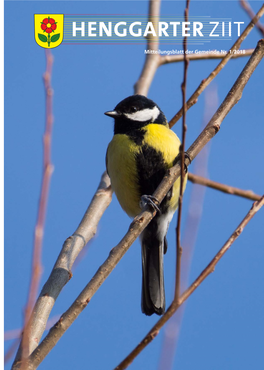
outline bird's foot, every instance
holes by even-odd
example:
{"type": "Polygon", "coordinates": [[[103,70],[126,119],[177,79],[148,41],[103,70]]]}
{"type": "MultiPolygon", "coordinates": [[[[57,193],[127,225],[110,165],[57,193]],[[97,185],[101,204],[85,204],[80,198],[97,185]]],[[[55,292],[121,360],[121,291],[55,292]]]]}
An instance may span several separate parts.
{"type": "MultiPolygon", "coordinates": [[[[174,161],[174,165],[178,162],[180,162],[181,158],[181,153],[179,153],[176,157],[174,161]]],[[[184,159],[186,159],[187,158],[191,164],[191,159],[188,153],[186,152],[184,152],[184,159]]],[[[188,171],[187,165],[184,162],[184,168],[186,174],[188,171]]]]}
{"type": "Polygon", "coordinates": [[[140,204],[140,208],[142,209],[147,205],[151,206],[156,211],[160,213],[159,202],[154,196],[148,195],[142,195],[141,197],[140,204]]]}

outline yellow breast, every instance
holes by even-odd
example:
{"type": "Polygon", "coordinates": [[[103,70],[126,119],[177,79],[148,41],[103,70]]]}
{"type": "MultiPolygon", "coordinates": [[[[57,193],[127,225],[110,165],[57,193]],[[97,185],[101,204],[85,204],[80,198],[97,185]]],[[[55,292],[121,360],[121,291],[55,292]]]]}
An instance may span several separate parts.
{"type": "Polygon", "coordinates": [[[127,135],[121,134],[115,134],[108,147],[107,154],[107,168],[111,181],[112,188],[116,194],[116,195],[121,206],[129,216],[134,217],[140,212],[139,201],[140,203],[140,195],[137,183],[137,179],[136,156],[140,149],[127,135]]]}

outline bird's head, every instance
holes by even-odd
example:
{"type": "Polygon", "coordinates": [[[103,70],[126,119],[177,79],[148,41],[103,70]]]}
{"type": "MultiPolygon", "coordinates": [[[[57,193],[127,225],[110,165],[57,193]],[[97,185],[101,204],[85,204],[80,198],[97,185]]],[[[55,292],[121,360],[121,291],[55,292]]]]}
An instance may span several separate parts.
{"type": "Polygon", "coordinates": [[[105,114],[115,119],[114,134],[125,134],[134,130],[140,129],[150,123],[160,124],[163,125],[167,125],[167,121],[165,116],[156,103],[142,95],[134,95],[126,98],[116,105],[113,111],[104,112],[105,114]]]}

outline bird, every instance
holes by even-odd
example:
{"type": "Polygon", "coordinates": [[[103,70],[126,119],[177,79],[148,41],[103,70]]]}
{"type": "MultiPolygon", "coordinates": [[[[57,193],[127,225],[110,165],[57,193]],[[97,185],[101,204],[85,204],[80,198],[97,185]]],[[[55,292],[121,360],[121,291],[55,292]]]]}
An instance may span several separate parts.
{"type": "MultiPolygon", "coordinates": [[[[108,146],[106,156],[106,168],[111,181],[112,188],[123,210],[131,217],[137,216],[146,203],[156,208],[156,215],[140,235],[142,258],[142,284],[141,307],[143,313],[149,316],[153,314],[162,315],[165,311],[165,299],[163,257],[167,250],[167,241],[166,236],[170,222],[178,206],[178,201],[180,193],[180,178],[178,178],[158,207],[156,200],[152,195],[162,180],[167,170],[179,160],[180,147],[181,143],[178,137],[169,127],[166,117],[157,104],[143,95],[132,95],[119,102],[113,110],[104,113],[114,119],[114,135],[108,146]]],[[[184,190],[186,185],[186,174],[184,180],[184,190]]]]}

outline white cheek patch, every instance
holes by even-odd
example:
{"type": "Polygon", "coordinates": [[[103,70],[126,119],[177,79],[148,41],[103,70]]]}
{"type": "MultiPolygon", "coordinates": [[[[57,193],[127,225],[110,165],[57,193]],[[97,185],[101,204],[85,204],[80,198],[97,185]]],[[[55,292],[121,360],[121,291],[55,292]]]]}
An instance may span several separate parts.
{"type": "Polygon", "coordinates": [[[141,121],[139,122],[149,121],[154,122],[157,117],[158,117],[160,113],[159,109],[155,106],[154,108],[150,109],[143,109],[143,110],[132,113],[125,113],[124,115],[129,119],[135,121],[141,121]]]}

